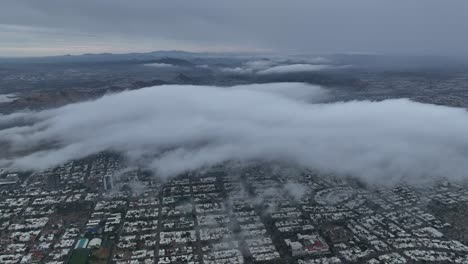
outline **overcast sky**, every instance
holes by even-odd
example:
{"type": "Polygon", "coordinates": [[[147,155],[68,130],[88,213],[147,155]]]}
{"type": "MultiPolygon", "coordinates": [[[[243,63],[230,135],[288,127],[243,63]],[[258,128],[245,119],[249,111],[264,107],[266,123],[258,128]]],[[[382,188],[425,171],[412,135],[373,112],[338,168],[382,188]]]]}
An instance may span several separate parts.
{"type": "Polygon", "coordinates": [[[231,1],[209,0],[186,1],[182,0],[159,1],[155,0],[81,0],[77,1],[57,0],[5,0],[0,3],[0,56],[21,56],[97,52],[117,52],[163,50],[213,51],[217,52],[232,51],[251,52],[266,51],[296,53],[324,53],[347,52],[425,54],[459,54],[468,52],[468,1],[464,0],[301,0],[239,0],[231,1]]]}

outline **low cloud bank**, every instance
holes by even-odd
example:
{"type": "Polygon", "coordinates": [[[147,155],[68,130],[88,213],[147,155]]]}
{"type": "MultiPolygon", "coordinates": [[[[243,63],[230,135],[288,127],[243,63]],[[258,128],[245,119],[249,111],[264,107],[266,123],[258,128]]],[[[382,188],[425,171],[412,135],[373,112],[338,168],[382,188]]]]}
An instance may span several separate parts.
{"type": "Polygon", "coordinates": [[[284,65],[276,66],[257,72],[257,74],[280,74],[285,73],[302,72],[319,71],[323,70],[330,69],[333,67],[329,65],[319,64],[291,64],[289,65],[284,65]]]}
{"type": "Polygon", "coordinates": [[[318,103],[323,101],[329,98],[329,92],[325,89],[320,86],[316,85],[306,85],[302,83],[270,83],[268,84],[256,84],[240,85],[231,87],[230,89],[235,90],[244,90],[257,92],[270,93],[276,94],[281,96],[299,101],[307,102],[312,103],[318,103]]]}
{"type": "Polygon", "coordinates": [[[301,166],[344,175],[351,175],[370,183],[392,183],[401,180],[417,183],[427,182],[444,177],[453,180],[463,180],[468,178],[468,113],[463,109],[417,103],[403,99],[378,102],[358,101],[322,104],[319,99],[327,93],[320,87],[294,83],[249,85],[226,88],[202,86],[170,85],[152,87],[110,95],[94,101],[73,104],[50,110],[0,116],[0,142],[11,156],[0,161],[0,166],[39,170],[54,166],[71,159],[81,158],[94,153],[109,150],[122,152],[132,161],[143,161],[163,177],[169,177],[187,170],[201,168],[226,161],[248,161],[252,160],[283,161],[301,166]]]}
{"type": "Polygon", "coordinates": [[[163,68],[169,67],[173,67],[175,65],[164,63],[147,63],[149,64],[144,64],[144,66],[154,67],[163,68]]]}
{"type": "Polygon", "coordinates": [[[230,68],[222,68],[220,71],[229,74],[234,74],[243,75],[254,74],[265,75],[280,74],[302,72],[311,72],[334,69],[343,67],[347,66],[338,66],[330,65],[331,61],[325,58],[321,57],[316,57],[300,63],[285,64],[287,61],[267,60],[255,60],[249,61],[238,67],[230,68]]]}
{"type": "Polygon", "coordinates": [[[277,64],[278,62],[273,61],[269,60],[253,60],[245,62],[242,66],[231,68],[221,68],[221,72],[227,73],[230,74],[254,74],[259,71],[264,70],[273,66],[277,64]]]}
{"type": "Polygon", "coordinates": [[[12,94],[0,94],[0,103],[5,103],[14,101],[17,98],[16,95],[12,94]]]}

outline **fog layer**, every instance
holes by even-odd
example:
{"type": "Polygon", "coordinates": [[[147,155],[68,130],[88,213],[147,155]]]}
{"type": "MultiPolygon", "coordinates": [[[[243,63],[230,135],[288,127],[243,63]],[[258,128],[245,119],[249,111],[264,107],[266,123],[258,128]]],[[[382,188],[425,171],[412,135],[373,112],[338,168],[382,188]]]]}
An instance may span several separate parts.
{"type": "Polygon", "coordinates": [[[187,170],[200,168],[231,160],[240,161],[258,160],[291,162],[301,166],[344,175],[351,175],[371,183],[390,183],[402,180],[419,183],[445,177],[455,180],[467,179],[468,161],[468,112],[462,109],[418,103],[403,99],[378,102],[360,101],[329,103],[318,103],[327,93],[323,88],[299,83],[280,83],[276,84],[248,85],[226,88],[202,86],[174,85],[157,86],[109,95],[94,101],[73,104],[50,110],[0,116],[0,143],[7,146],[6,151],[11,156],[1,160],[0,165],[39,170],[98,152],[109,150],[122,152],[131,160],[143,162],[163,177],[169,177],[187,170]],[[19,155],[27,150],[29,154],[19,155]]]}

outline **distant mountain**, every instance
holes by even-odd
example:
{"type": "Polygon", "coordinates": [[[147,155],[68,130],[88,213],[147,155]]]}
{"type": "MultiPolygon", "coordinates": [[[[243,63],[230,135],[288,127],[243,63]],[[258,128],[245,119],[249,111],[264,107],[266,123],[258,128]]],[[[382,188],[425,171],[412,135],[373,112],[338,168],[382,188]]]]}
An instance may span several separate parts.
{"type": "Polygon", "coordinates": [[[193,85],[200,84],[200,80],[196,79],[197,78],[190,77],[182,73],[180,73],[176,78],[175,77],[173,81],[174,83],[183,84],[191,84],[193,85]]]}
{"type": "Polygon", "coordinates": [[[94,54],[90,53],[79,55],[72,55],[68,54],[59,56],[35,57],[13,58],[0,58],[0,62],[17,63],[57,63],[64,62],[62,63],[108,62],[138,62],[168,58],[180,59],[207,58],[231,57],[234,54],[222,53],[198,53],[174,50],[172,51],[155,51],[143,53],[127,53],[123,54],[103,53],[94,54]]]}
{"type": "Polygon", "coordinates": [[[181,58],[186,57],[190,57],[209,56],[214,54],[208,53],[197,53],[182,51],[177,50],[173,50],[171,51],[155,51],[147,53],[147,54],[151,54],[152,56],[161,57],[176,57],[181,58]]]}

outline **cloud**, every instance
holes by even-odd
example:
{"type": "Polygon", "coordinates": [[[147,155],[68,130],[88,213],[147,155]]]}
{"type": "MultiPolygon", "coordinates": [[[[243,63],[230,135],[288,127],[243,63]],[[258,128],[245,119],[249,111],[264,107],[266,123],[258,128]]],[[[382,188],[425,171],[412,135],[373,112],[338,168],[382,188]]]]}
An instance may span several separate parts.
{"type": "Polygon", "coordinates": [[[311,103],[316,103],[324,101],[330,97],[328,90],[325,89],[320,86],[316,85],[305,85],[302,83],[270,83],[268,84],[256,84],[240,85],[232,87],[231,89],[236,90],[245,90],[277,94],[288,98],[311,103]]]}
{"type": "Polygon", "coordinates": [[[254,60],[245,62],[244,64],[238,67],[230,68],[221,68],[220,71],[224,73],[230,74],[241,75],[250,75],[254,74],[265,75],[280,74],[302,72],[312,72],[330,69],[336,69],[338,68],[349,67],[345,65],[336,66],[325,64],[316,64],[320,62],[327,63],[331,63],[330,60],[323,57],[303,58],[300,59],[296,58],[291,58],[291,60],[286,60],[287,56],[281,58],[273,56],[271,60],[254,60]],[[317,63],[314,64],[315,60],[317,63]]]}
{"type": "Polygon", "coordinates": [[[252,70],[263,70],[268,68],[276,64],[276,62],[269,60],[253,60],[245,63],[245,67],[248,68],[252,70]]]}
{"type": "Polygon", "coordinates": [[[251,60],[253,61],[248,61],[243,64],[243,65],[239,67],[229,68],[221,68],[220,70],[225,73],[232,74],[238,74],[242,75],[249,74],[253,74],[258,71],[264,70],[271,67],[276,64],[276,62],[269,60],[251,60]]]}
{"type": "Polygon", "coordinates": [[[250,60],[237,67],[227,68],[222,68],[219,70],[223,73],[237,75],[251,75],[255,74],[262,75],[272,75],[296,73],[313,72],[336,69],[342,69],[350,67],[352,65],[344,65],[332,64],[333,60],[323,57],[293,56],[284,56],[276,55],[274,56],[268,56],[268,59],[256,60],[250,60]]]}
{"type": "Polygon", "coordinates": [[[291,64],[289,65],[282,65],[276,66],[257,72],[257,74],[264,74],[262,75],[271,74],[293,73],[296,72],[306,72],[317,71],[329,69],[332,67],[330,65],[318,64],[312,65],[314,64],[291,64]]]}
{"type": "Polygon", "coordinates": [[[283,187],[287,192],[290,195],[297,201],[300,201],[308,191],[307,187],[306,187],[302,184],[291,182],[287,182],[283,187]]]}
{"type": "Polygon", "coordinates": [[[248,74],[253,74],[253,70],[249,68],[237,67],[233,68],[220,68],[221,72],[229,74],[233,74],[237,75],[237,74],[241,75],[248,74]]]}
{"type": "Polygon", "coordinates": [[[163,63],[150,63],[148,64],[144,64],[145,66],[156,67],[172,67],[175,65],[163,63]]]}
{"type": "Polygon", "coordinates": [[[415,183],[429,182],[444,177],[453,180],[466,180],[468,168],[468,112],[463,109],[417,103],[404,99],[377,102],[359,101],[328,103],[311,103],[292,95],[299,91],[310,89],[309,97],[322,96],[322,92],[314,85],[283,83],[232,87],[219,87],[176,85],[157,86],[114,94],[92,101],[73,104],[49,110],[0,116],[0,143],[8,146],[6,150],[13,154],[0,162],[5,166],[39,170],[98,152],[109,150],[121,152],[134,161],[142,161],[163,177],[169,177],[187,170],[202,168],[226,161],[244,161],[259,160],[274,162],[281,161],[340,175],[351,175],[369,183],[392,183],[402,180],[415,183]]]}
{"type": "Polygon", "coordinates": [[[319,56],[320,57],[314,57],[306,60],[310,63],[313,64],[329,64],[333,61],[331,59],[319,56]]]}
{"type": "Polygon", "coordinates": [[[17,98],[16,95],[12,94],[0,94],[0,103],[12,102],[13,101],[17,98]]]}

